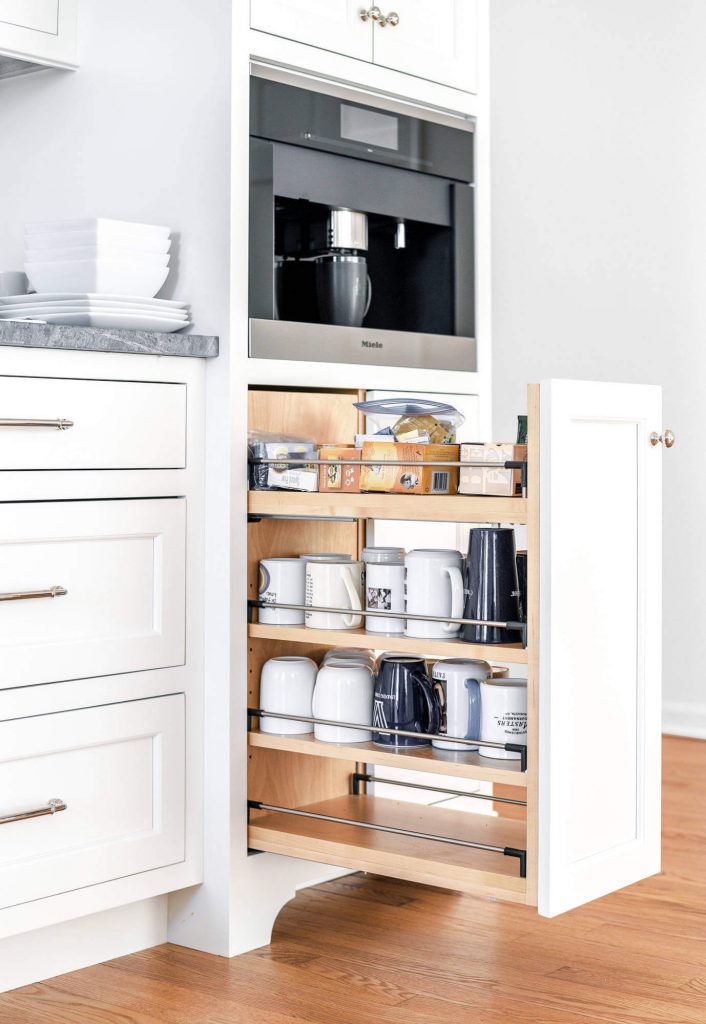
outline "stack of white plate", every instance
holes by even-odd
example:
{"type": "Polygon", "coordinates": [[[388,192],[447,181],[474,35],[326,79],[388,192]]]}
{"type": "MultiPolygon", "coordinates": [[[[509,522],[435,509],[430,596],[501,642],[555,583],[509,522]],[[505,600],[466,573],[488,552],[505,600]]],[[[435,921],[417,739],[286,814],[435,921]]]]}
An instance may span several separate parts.
{"type": "Polygon", "coordinates": [[[19,320],[54,324],[112,329],[118,328],[144,331],[173,332],[189,326],[189,310],[187,304],[172,300],[154,299],[137,296],[61,292],[0,297],[0,320],[19,320]]]}
{"type": "Polygon", "coordinates": [[[0,298],[0,319],[28,319],[56,324],[165,331],[176,331],[189,325],[189,311],[186,303],[154,299],[169,274],[170,231],[167,227],[97,218],[80,220],[33,223],[25,226],[25,271],[36,294],[0,298]]]}

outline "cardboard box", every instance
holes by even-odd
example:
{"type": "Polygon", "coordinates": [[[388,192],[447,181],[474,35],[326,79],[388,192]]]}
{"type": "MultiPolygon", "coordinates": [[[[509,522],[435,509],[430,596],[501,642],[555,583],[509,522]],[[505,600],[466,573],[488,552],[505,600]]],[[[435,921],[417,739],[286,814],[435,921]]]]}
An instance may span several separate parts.
{"type": "Polygon", "coordinates": [[[507,461],[523,461],[527,459],[527,445],[519,445],[512,443],[499,443],[471,444],[461,444],[461,461],[479,461],[487,464],[479,467],[460,467],[459,493],[469,495],[504,496],[522,496],[521,469],[506,469],[503,464],[507,461]]]}
{"type": "Polygon", "coordinates": [[[354,447],[340,446],[323,446],[319,452],[319,459],[331,460],[331,466],[319,466],[319,492],[360,493],[360,484],[361,466],[340,465],[340,460],[361,460],[361,450],[354,447]]]}
{"type": "Polygon", "coordinates": [[[459,478],[458,467],[448,467],[434,468],[434,462],[459,462],[459,446],[412,443],[380,442],[364,442],[362,450],[362,460],[378,460],[380,465],[363,465],[361,469],[360,490],[393,493],[428,494],[456,494],[459,478]],[[409,461],[409,465],[384,466],[385,461],[409,461]]]}

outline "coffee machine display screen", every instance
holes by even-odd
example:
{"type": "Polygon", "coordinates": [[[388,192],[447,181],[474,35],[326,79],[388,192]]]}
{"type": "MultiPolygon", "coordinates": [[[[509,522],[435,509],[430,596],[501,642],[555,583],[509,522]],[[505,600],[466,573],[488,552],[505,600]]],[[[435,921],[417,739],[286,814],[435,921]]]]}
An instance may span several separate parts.
{"type": "Polygon", "coordinates": [[[340,110],[341,124],[340,133],[342,138],[372,146],[395,150],[399,150],[399,121],[397,117],[368,109],[341,104],[340,110]]]}

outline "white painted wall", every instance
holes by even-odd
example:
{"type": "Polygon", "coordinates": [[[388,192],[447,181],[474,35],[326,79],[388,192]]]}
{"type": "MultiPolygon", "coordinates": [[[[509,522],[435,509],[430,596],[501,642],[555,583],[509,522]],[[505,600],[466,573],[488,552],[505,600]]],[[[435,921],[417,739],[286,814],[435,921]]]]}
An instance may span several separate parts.
{"type": "Polygon", "coordinates": [[[525,409],[524,384],[551,376],[658,383],[664,387],[664,423],[677,433],[677,446],[664,454],[664,667],[665,729],[706,737],[706,688],[698,653],[704,608],[706,481],[703,465],[706,358],[706,138],[703,121],[706,93],[703,41],[706,37],[706,5],[699,0],[670,4],[660,0],[504,0],[491,4],[491,58],[493,206],[493,287],[494,433],[499,438],[514,436],[516,414],[525,409]]]}
{"type": "Polygon", "coordinates": [[[229,214],[229,129],[230,5],[222,0],[201,0],[197,6],[184,0],[82,0],[79,13],[80,71],[74,72],[45,71],[0,82],[0,139],[4,141],[0,166],[0,270],[21,269],[23,261],[23,226],[26,221],[100,216],[169,225],[174,232],[170,275],[160,295],[192,302],[196,332],[224,334],[227,324],[229,214]]]}

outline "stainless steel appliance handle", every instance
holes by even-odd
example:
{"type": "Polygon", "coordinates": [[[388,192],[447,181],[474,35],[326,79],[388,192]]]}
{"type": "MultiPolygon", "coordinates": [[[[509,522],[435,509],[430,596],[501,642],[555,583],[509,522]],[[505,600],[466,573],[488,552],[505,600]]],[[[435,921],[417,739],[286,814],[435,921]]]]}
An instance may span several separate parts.
{"type": "Polygon", "coordinates": [[[46,589],[34,591],[14,592],[0,593],[0,602],[53,598],[65,596],[68,594],[68,590],[62,586],[52,586],[46,589]]]}
{"type": "Polygon", "coordinates": [[[0,825],[2,825],[29,819],[45,816],[52,815],[58,812],[67,810],[67,805],[61,798],[54,798],[49,800],[46,806],[41,808],[31,810],[12,815],[0,816],[0,825]]]}
{"type": "Polygon", "coordinates": [[[70,420],[61,418],[57,419],[41,419],[7,418],[0,418],[0,427],[38,428],[44,428],[57,429],[61,431],[67,430],[74,426],[74,422],[70,420]]]}

